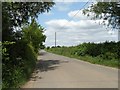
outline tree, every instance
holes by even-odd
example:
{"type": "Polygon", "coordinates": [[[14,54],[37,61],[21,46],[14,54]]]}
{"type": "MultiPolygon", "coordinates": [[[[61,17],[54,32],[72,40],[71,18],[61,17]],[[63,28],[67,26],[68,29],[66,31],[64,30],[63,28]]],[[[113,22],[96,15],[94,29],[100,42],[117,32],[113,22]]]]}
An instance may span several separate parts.
{"type": "Polygon", "coordinates": [[[35,50],[35,52],[38,52],[38,49],[43,47],[43,45],[44,47],[43,42],[45,42],[46,36],[42,34],[44,33],[43,32],[44,28],[40,25],[39,26],[35,20],[34,18],[31,23],[31,24],[24,28],[23,29],[23,35],[22,39],[23,39],[29,43],[31,43],[35,50]]]}
{"type": "MultiPolygon", "coordinates": [[[[108,20],[109,24],[108,22],[108,26],[112,26],[112,28],[118,28],[116,29],[120,28],[120,3],[116,2],[97,2],[96,4],[92,4],[90,7],[90,9],[85,9],[83,12],[83,13],[88,15],[89,17],[89,12],[91,12],[95,14],[94,18],[92,19],[94,19],[101,18],[99,19],[103,18],[104,20],[108,20]]],[[[104,24],[104,21],[103,22],[104,24]]]]}
{"type": "Polygon", "coordinates": [[[53,2],[44,2],[41,0],[41,2],[3,2],[2,5],[2,50],[5,51],[1,53],[3,53],[2,60],[2,88],[19,87],[22,82],[29,78],[29,77],[33,70],[34,70],[37,58],[37,56],[35,52],[33,51],[36,51],[37,53],[38,46],[42,45],[42,42],[44,42],[46,37],[42,34],[43,30],[42,32],[43,27],[39,26],[38,25],[35,21],[33,21],[24,33],[21,31],[21,28],[25,25],[29,25],[29,21],[30,17],[33,18],[37,18],[38,14],[43,13],[47,11],[48,12],[54,4],[53,2]],[[26,36],[26,32],[30,31],[28,30],[32,31],[30,32],[32,39],[29,38],[27,34],[26,36]],[[11,44],[11,41],[15,42],[11,44]],[[15,30],[18,28],[20,30],[15,30]],[[27,38],[26,40],[22,38],[27,38]],[[33,43],[28,43],[29,41],[33,43]],[[7,43],[7,44],[5,43],[6,41],[7,43]],[[25,33],[25,36],[22,35],[24,35],[25,33]],[[27,40],[28,42],[26,42],[27,40]]]}
{"type": "Polygon", "coordinates": [[[21,27],[23,24],[28,23],[29,18],[31,17],[35,17],[35,18],[41,13],[43,13],[47,11],[48,12],[55,3],[53,2],[46,2],[40,1],[42,2],[3,2],[2,5],[2,37],[3,41],[11,41],[15,39],[14,36],[15,38],[14,34],[16,30],[16,27],[21,27]]]}

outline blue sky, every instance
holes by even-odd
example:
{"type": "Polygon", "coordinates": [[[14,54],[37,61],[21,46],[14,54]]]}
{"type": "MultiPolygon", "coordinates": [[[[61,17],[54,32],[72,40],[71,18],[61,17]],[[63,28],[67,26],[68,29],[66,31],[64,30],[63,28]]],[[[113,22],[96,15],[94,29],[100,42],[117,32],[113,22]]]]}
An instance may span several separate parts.
{"type": "MultiPolygon", "coordinates": [[[[91,20],[91,19],[87,17],[82,14],[82,10],[85,8],[86,8],[92,3],[88,3],[84,8],[82,7],[87,3],[85,2],[56,2],[56,5],[50,9],[52,10],[47,13],[41,14],[38,17],[37,22],[42,25],[42,26],[46,28],[46,30],[44,34],[48,37],[47,38],[45,44],[47,46],[54,46],[54,41],[55,37],[54,35],[56,31],[57,35],[57,45],[64,46],[68,46],[77,45],[84,42],[103,42],[107,40],[108,41],[117,41],[117,31],[111,31],[111,29],[109,28],[106,29],[106,26],[101,25],[98,24],[102,22],[102,20],[91,20]],[[83,8],[76,16],[74,16],[80,8],[83,8]],[[73,19],[73,15],[74,17],[73,19]]],[[[92,13],[90,17],[92,17],[93,14],[92,13]]],[[[107,21],[106,22],[107,24],[107,21]]]]}
{"type": "MultiPolygon", "coordinates": [[[[47,25],[43,22],[49,21],[47,20],[58,19],[68,19],[69,21],[70,17],[69,18],[67,14],[71,11],[76,10],[77,10],[81,9],[84,5],[86,2],[56,2],[55,7],[54,5],[51,9],[51,12],[50,10],[47,14],[47,12],[43,14],[40,14],[38,18],[38,22],[44,26],[45,26],[47,25]]],[[[84,7],[86,7],[90,4],[88,4],[84,7]]]]}

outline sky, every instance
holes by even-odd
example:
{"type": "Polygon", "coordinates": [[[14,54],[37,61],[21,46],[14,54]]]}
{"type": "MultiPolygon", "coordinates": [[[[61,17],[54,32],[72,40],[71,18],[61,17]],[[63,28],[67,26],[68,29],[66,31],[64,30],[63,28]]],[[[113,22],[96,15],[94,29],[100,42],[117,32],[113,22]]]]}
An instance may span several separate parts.
{"type": "MultiPolygon", "coordinates": [[[[82,10],[89,7],[88,6],[92,3],[90,2],[86,4],[86,2],[56,2],[56,3],[51,9],[47,14],[47,12],[39,15],[37,21],[40,25],[41,25],[46,29],[44,33],[47,37],[45,43],[46,46],[54,46],[55,44],[55,31],[56,33],[56,39],[57,45],[62,46],[71,46],[78,45],[84,42],[93,42],[97,43],[107,41],[117,41],[118,39],[118,34],[117,30],[113,30],[110,28],[109,28],[102,24],[99,24],[103,21],[102,19],[92,20],[91,19],[93,15],[93,13],[90,13],[90,15],[92,16],[88,17],[82,13],[82,10]]],[[[108,23],[107,21],[104,22],[108,23]]]]}

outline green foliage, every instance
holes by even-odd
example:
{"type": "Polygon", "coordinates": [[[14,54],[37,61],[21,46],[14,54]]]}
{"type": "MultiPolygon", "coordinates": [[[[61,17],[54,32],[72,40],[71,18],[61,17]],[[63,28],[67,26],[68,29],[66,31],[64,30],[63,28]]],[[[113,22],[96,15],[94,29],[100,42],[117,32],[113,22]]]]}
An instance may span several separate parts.
{"type": "Polygon", "coordinates": [[[46,50],[50,49],[49,45],[46,49],[48,49],[46,50]]]}
{"type": "Polygon", "coordinates": [[[3,63],[2,65],[4,73],[3,71],[2,75],[3,73],[3,88],[10,87],[18,87],[21,83],[22,82],[28,79],[33,70],[34,70],[37,58],[37,54],[38,50],[42,44],[42,42],[46,41],[45,40],[45,36],[42,33],[43,28],[38,26],[38,25],[33,19],[33,22],[29,25],[31,26],[26,27],[23,31],[23,38],[22,36],[21,40],[16,41],[15,43],[11,42],[7,42],[7,41],[3,43],[3,63]]]}
{"type": "Polygon", "coordinates": [[[18,87],[21,83],[22,82],[26,80],[28,77],[29,79],[29,77],[33,70],[35,66],[35,62],[37,58],[35,53],[34,52],[33,47],[25,42],[21,41],[19,41],[11,45],[10,44],[6,45],[10,47],[8,51],[7,49],[6,52],[3,52],[2,65],[3,72],[2,72],[3,88],[18,87]],[[19,50],[18,48],[19,46],[19,50]]]}
{"type": "Polygon", "coordinates": [[[10,88],[19,87],[23,82],[27,80],[34,69],[36,62],[37,58],[37,54],[38,48],[42,47],[43,48],[44,46],[42,42],[44,42],[46,38],[42,33],[43,33],[43,28],[40,26],[34,21],[29,25],[31,26],[27,26],[29,23],[29,19],[32,18],[37,18],[38,15],[42,13],[47,11],[48,12],[55,3],[53,2],[46,2],[40,1],[42,2],[2,2],[2,42],[2,81],[3,79],[2,85],[3,89],[6,88],[10,88]],[[24,25],[31,28],[26,28],[28,29],[22,32],[21,30],[24,25]],[[29,33],[30,33],[30,34],[32,38],[29,37],[29,33]],[[16,29],[18,28],[19,30],[17,31],[16,29]],[[26,32],[30,32],[28,33],[26,32]],[[13,42],[15,43],[12,43],[13,42]]]}
{"type": "Polygon", "coordinates": [[[84,43],[77,46],[67,47],[59,47],[47,49],[48,51],[58,54],[67,56],[76,58],[87,61],[93,63],[101,64],[109,66],[116,67],[118,68],[118,65],[120,65],[119,61],[120,57],[120,52],[119,54],[120,48],[120,42],[105,42],[103,43],[97,43],[99,44],[91,43],[84,43]]]}
{"type": "Polygon", "coordinates": [[[83,56],[87,54],[91,56],[96,56],[100,54],[101,54],[101,52],[100,45],[98,45],[94,43],[90,43],[86,44],[88,43],[83,43],[83,44],[78,46],[79,49],[77,55],[79,55],[83,56]]]}
{"type": "Polygon", "coordinates": [[[26,74],[26,78],[30,78],[29,77],[33,70],[34,70],[37,58],[37,55],[34,51],[34,49],[32,45],[31,44],[27,44],[27,46],[25,50],[25,54],[26,54],[24,57],[25,61],[24,59],[24,73],[26,74]]]}
{"type": "Polygon", "coordinates": [[[85,9],[84,12],[84,14],[88,14],[88,17],[89,15],[90,17],[89,12],[95,13],[95,15],[93,19],[100,18],[100,19],[103,18],[104,20],[108,20],[109,21],[108,26],[112,25],[113,28],[120,28],[120,12],[119,14],[120,10],[120,3],[118,2],[106,2],[102,1],[104,2],[97,2],[96,4],[92,4],[90,8],[89,9],[85,9]]]}
{"type": "Polygon", "coordinates": [[[29,43],[31,43],[34,48],[35,52],[37,53],[39,48],[42,48],[44,46],[43,43],[44,42],[45,42],[46,37],[47,36],[43,35],[43,32],[44,28],[42,26],[38,25],[36,21],[35,20],[34,18],[31,23],[31,24],[24,28],[23,29],[23,35],[22,39],[23,39],[29,43]]]}
{"type": "Polygon", "coordinates": [[[51,7],[56,3],[52,2],[46,2],[43,1],[39,2],[2,2],[2,37],[3,41],[11,41],[15,39],[15,38],[14,34],[17,32],[13,32],[17,30],[16,29],[15,27],[20,27],[24,24],[28,23],[28,21],[30,18],[30,17],[34,18],[32,17],[38,17],[38,15],[45,12],[49,12],[50,9],[51,11],[51,7]]]}

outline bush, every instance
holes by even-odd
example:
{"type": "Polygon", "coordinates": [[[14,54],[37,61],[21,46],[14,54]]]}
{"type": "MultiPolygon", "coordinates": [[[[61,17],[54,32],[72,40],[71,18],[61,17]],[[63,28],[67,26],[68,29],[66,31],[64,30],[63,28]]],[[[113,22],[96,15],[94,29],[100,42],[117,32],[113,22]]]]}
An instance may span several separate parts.
{"type": "Polygon", "coordinates": [[[102,57],[103,59],[112,60],[110,59],[115,59],[116,58],[116,54],[108,52],[107,51],[104,55],[102,54],[99,56],[102,57]]]}
{"type": "Polygon", "coordinates": [[[51,48],[49,47],[47,47],[47,50],[51,48]]]}
{"type": "Polygon", "coordinates": [[[53,52],[54,53],[67,56],[72,57],[79,58],[83,59],[92,63],[95,63],[107,65],[111,66],[118,67],[117,63],[118,64],[120,65],[120,63],[118,61],[120,58],[120,42],[105,42],[103,43],[98,43],[100,44],[92,43],[84,43],[77,46],[66,47],[64,46],[60,48],[58,47],[54,47],[49,49],[49,51],[53,52]]]}
{"type": "Polygon", "coordinates": [[[26,77],[30,78],[29,77],[29,76],[32,72],[35,67],[35,66],[37,59],[37,55],[34,51],[34,48],[31,46],[33,45],[27,44],[27,46],[25,50],[24,59],[25,59],[24,66],[24,73],[26,73],[26,77]]]}
{"type": "Polygon", "coordinates": [[[19,87],[24,81],[28,79],[33,70],[35,66],[36,58],[37,60],[36,55],[32,46],[23,41],[20,41],[16,42],[17,43],[10,45],[11,44],[5,45],[2,46],[4,47],[3,50],[6,49],[4,53],[3,51],[2,66],[3,71],[2,73],[2,77],[3,83],[2,87],[5,88],[12,88],[19,87]]]}

